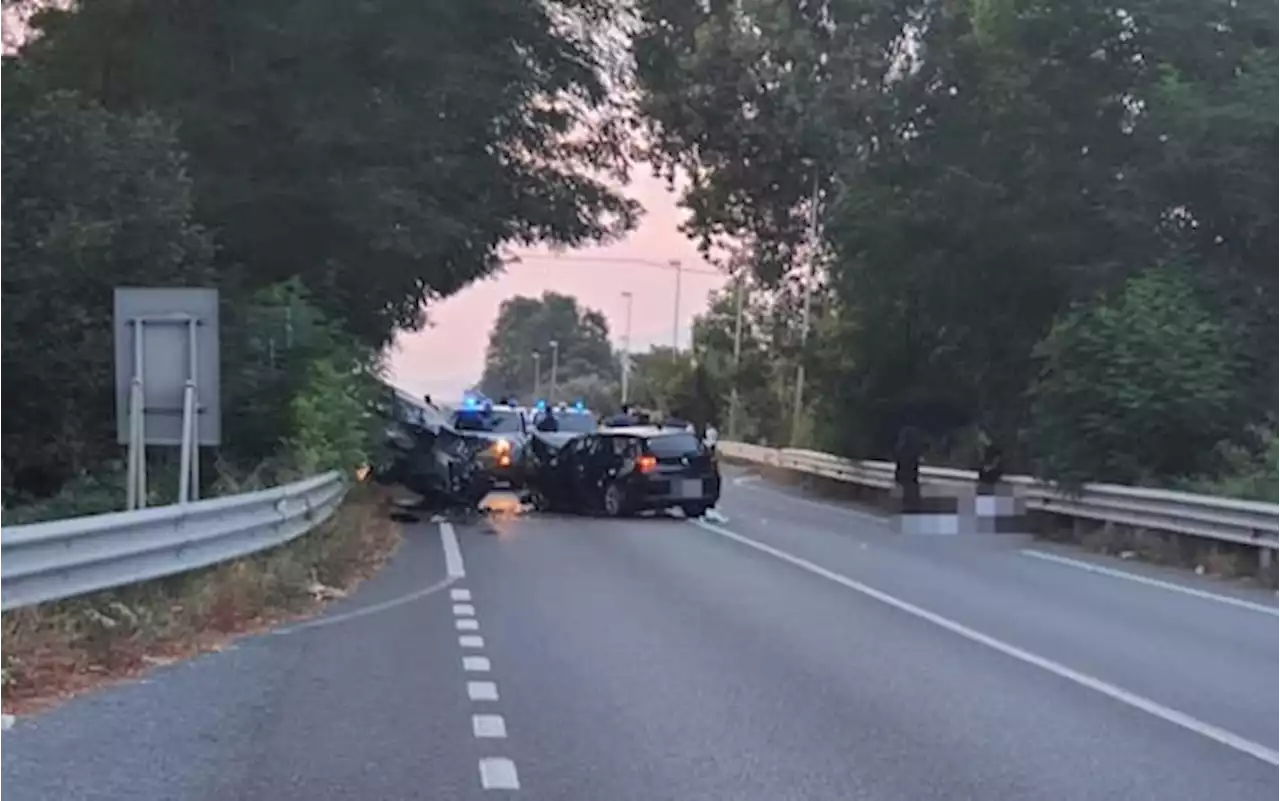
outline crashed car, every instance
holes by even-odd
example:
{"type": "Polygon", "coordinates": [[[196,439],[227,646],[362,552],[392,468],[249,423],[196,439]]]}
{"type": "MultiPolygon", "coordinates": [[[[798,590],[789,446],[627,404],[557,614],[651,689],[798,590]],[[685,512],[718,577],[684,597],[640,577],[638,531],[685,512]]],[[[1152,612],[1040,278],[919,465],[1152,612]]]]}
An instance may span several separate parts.
{"type": "Polygon", "coordinates": [[[384,415],[387,420],[384,438],[371,466],[375,480],[383,485],[400,484],[421,497],[423,506],[475,508],[493,488],[492,478],[483,468],[479,455],[490,447],[490,441],[455,430],[439,409],[422,403],[396,390],[385,405],[384,415]]]}
{"type": "Polygon", "coordinates": [[[566,432],[535,432],[530,444],[529,497],[535,508],[552,511],[591,513],[617,517],[678,506],[688,517],[700,517],[719,502],[722,479],[713,452],[694,435],[682,430],[647,426],[605,429],[588,433],[566,432]]]}
{"type": "Polygon", "coordinates": [[[477,452],[480,468],[488,474],[496,486],[520,486],[525,482],[525,451],[528,440],[528,421],[525,411],[512,405],[494,405],[487,403],[465,403],[451,414],[450,425],[456,431],[484,444],[477,452]]]}

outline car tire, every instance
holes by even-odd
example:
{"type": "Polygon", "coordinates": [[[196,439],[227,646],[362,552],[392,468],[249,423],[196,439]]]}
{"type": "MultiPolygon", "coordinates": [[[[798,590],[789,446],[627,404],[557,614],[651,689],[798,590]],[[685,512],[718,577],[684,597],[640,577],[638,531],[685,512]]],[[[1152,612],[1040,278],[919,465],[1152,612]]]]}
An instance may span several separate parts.
{"type": "Polygon", "coordinates": [[[626,496],[624,490],[616,483],[607,483],[604,488],[601,498],[600,508],[605,517],[624,517],[627,513],[626,496]]]}
{"type": "Polygon", "coordinates": [[[689,504],[681,507],[686,517],[690,519],[702,518],[712,506],[705,504],[689,504]]]}

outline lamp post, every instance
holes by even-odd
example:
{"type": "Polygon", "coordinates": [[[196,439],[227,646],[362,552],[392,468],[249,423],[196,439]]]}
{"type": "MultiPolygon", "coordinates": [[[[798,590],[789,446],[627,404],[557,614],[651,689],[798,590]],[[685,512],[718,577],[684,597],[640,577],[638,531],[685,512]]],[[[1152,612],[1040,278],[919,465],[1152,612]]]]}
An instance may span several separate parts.
{"type": "Polygon", "coordinates": [[[629,291],[623,291],[621,295],[626,304],[621,372],[621,404],[627,404],[629,395],[630,357],[632,311],[633,294],[629,291]]]}
{"type": "Polygon", "coordinates": [[[798,361],[794,400],[791,436],[792,447],[798,447],[799,432],[805,380],[805,349],[810,327],[812,295],[812,284],[816,274],[816,267],[818,243],[818,219],[819,179],[816,166],[814,169],[808,237],[809,242],[808,269],[804,279],[803,305],[800,350],[798,361]]]}
{"type": "Polygon", "coordinates": [[[733,378],[731,389],[728,428],[728,435],[730,440],[736,441],[737,431],[739,399],[738,383],[740,378],[742,329],[745,286],[745,270],[740,268],[735,283],[735,320],[733,354],[733,378]]]}
{"type": "Polygon", "coordinates": [[[559,344],[557,340],[551,340],[549,344],[552,352],[552,358],[550,372],[550,390],[548,399],[548,403],[555,404],[555,397],[557,393],[557,384],[558,354],[559,344]]]}
{"type": "Polygon", "coordinates": [[[672,260],[667,263],[675,272],[675,289],[673,313],[673,359],[679,352],[680,318],[680,309],[682,274],[682,263],[678,260],[672,260]]]}

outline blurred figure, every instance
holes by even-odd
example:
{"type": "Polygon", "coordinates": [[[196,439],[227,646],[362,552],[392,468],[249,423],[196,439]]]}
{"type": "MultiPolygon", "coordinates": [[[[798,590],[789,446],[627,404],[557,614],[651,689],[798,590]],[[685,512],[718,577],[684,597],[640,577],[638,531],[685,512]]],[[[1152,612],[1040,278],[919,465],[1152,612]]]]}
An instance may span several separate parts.
{"type": "Polygon", "coordinates": [[[923,451],[923,437],[916,427],[908,425],[900,431],[895,450],[895,482],[900,489],[902,497],[902,513],[911,514],[919,511],[921,498],[919,482],[919,469],[923,451]]]}
{"type": "Polygon", "coordinates": [[[988,439],[983,447],[978,468],[978,491],[983,494],[993,494],[997,485],[1003,476],[1004,467],[1002,450],[993,442],[988,439]]]}
{"type": "Polygon", "coordinates": [[[602,424],[611,427],[623,427],[638,425],[638,419],[633,413],[630,404],[624,403],[620,407],[620,412],[604,420],[602,424]]]}
{"type": "Polygon", "coordinates": [[[543,413],[536,425],[537,430],[546,433],[558,432],[559,425],[552,408],[548,407],[543,413]]]}

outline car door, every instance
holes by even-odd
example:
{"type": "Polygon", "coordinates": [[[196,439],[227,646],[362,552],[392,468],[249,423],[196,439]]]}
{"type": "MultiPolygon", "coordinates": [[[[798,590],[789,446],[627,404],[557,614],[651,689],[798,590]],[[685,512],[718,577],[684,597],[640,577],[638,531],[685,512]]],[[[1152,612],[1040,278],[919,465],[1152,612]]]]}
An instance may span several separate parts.
{"type": "Polygon", "coordinates": [[[572,439],[565,449],[571,449],[570,457],[566,465],[567,481],[574,505],[578,507],[591,504],[594,500],[590,489],[590,483],[593,475],[592,468],[593,457],[600,438],[592,434],[572,439]]]}

